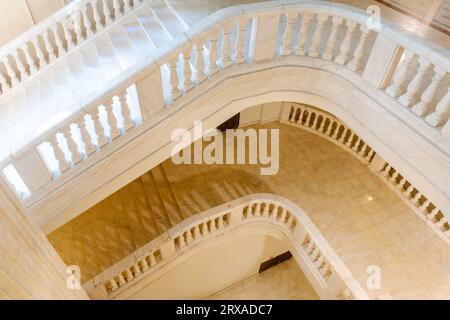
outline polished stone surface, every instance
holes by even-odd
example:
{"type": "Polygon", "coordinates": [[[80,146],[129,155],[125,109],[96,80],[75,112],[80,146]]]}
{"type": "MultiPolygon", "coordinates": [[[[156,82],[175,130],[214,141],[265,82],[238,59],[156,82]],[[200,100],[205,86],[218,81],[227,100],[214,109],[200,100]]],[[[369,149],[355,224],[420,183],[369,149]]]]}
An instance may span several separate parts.
{"type": "Polygon", "coordinates": [[[210,299],[219,300],[270,300],[274,299],[279,300],[318,300],[319,298],[303,273],[293,258],[284,262],[262,272],[230,288],[224,290],[210,297],[210,299]]]}
{"type": "MultiPolygon", "coordinates": [[[[450,299],[450,248],[390,189],[364,165],[344,150],[324,139],[299,129],[276,123],[271,123],[261,128],[280,128],[280,170],[275,176],[260,176],[260,165],[174,165],[170,159],[163,162],[162,167],[170,185],[170,195],[164,194],[165,198],[175,197],[179,212],[185,217],[251,193],[264,192],[275,193],[292,200],[305,210],[333,248],[372,298],[417,299],[450,299]],[[381,267],[381,289],[367,289],[365,285],[368,278],[367,268],[372,265],[381,267]]],[[[95,208],[81,215],[53,233],[49,238],[67,264],[80,264],[83,273],[97,274],[88,268],[98,271],[126,256],[126,252],[138,247],[136,237],[141,217],[136,210],[116,210],[103,204],[101,209],[95,208]],[[89,248],[89,256],[100,260],[105,252],[113,258],[101,268],[84,260],[87,252],[79,252],[80,247],[89,248]],[[101,219],[108,220],[108,234],[101,219]],[[98,240],[97,245],[92,240],[94,236],[98,240]],[[106,248],[107,242],[112,244],[106,248]]],[[[129,184],[120,191],[123,196],[131,191],[129,184]]]]}

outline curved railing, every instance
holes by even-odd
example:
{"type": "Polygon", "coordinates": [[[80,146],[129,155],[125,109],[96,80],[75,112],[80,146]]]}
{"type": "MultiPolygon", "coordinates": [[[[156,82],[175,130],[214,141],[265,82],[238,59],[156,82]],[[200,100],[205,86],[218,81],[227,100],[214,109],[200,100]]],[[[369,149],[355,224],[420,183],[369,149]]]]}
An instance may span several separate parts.
{"type": "Polygon", "coordinates": [[[135,10],[149,3],[156,2],[153,0],[75,0],[26,32],[4,45],[0,47],[0,98],[35,74],[44,70],[51,64],[69,53],[104,30],[121,21],[123,17],[127,16],[135,10]]]}
{"type": "Polygon", "coordinates": [[[170,104],[176,106],[196,87],[235,68],[254,65],[266,61],[301,61],[305,63],[325,62],[335,66],[342,71],[340,75],[351,77],[353,82],[360,82],[363,90],[368,87],[377,90],[377,98],[387,101],[396,107],[397,116],[420,117],[419,126],[414,126],[415,122],[410,122],[413,129],[444,144],[441,148],[448,153],[448,141],[442,137],[450,138],[450,99],[448,74],[450,66],[449,53],[445,50],[424,42],[416,37],[382,21],[377,31],[367,27],[367,15],[361,11],[347,6],[328,2],[297,3],[290,1],[277,1],[228,8],[219,11],[153,54],[154,60],[141,62],[118,79],[114,79],[101,94],[91,99],[80,112],[56,125],[24,148],[4,160],[0,168],[13,166],[22,182],[12,187],[22,199],[33,196],[45,187],[47,193],[55,182],[74,173],[74,168],[91,169],[97,161],[128,141],[141,123],[151,126],[171,112],[170,104]]]}
{"type": "Polygon", "coordinates": [[[203,242],[211,241],[223,234],[248,225],[265,224],[282,231],[291,244],[291,252],[298,263],[308,270],[303,270],[318,294],[323,299],[368,299],[368,296],[310,219],[300,207],[285,198],[271,194],[254,194],[230,202],[193,216],[163,234],[93,279],[84,284],[84,288],[93,299],[111,299],[124,292],[139,281],[166,267],[173,267],[173,263],[203,242]]]}

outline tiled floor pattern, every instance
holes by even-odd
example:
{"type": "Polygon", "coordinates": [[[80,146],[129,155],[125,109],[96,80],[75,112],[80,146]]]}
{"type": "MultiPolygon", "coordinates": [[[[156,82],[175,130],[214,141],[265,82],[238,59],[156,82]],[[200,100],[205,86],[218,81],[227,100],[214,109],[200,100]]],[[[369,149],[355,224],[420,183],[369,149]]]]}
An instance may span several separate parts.
{"type": "Polygon", "coordinates": [[[210,299],[219,300],[270,300],[274,299],[279,300],[318,300],[319,298],[303,273],[293,258],[290,259],[267,270],[237,285],[213,295],[210,299]]]}
{"type": "MultiPolygon", "coordinates": [[[[307,212],[329,242],[364,287],[366,283],[368,266],[377,264],[381,269],[381,290],[367,290],[371,298],[391,296],[396,299],[450,299],[450,248],[378,178],[364,165],[345,151],[326,140],[298,128],[272,123],[261,127],[266,128],[280,128],[280,170],[275,176],[260,176],[259,165],[174,165],[170,159],[161,164],[166,176],[179,209],[185,217],[250,193],[267,192],[279,194],[294,201],[307,212]]],[[[88,229],[80,229],[82,222],[77,222],[78,230],[72,221],[62,228],[71,231],[65,233],[66,245],[63,249],[57,241],[52,241],[62,257],[69,256],[77,258],[76,248],[70,247],[71,239],[83,239],[88,229]]],[[[121,225],[119,236],[128,235],[132,239],[135,231],[127,225],[121,225]]],[[[116,233],[108,241],[116,241],[116,247],[110,245],[108,255],[121,248],[116,233]]],[[[116,211],[115,216],[116,221],[126,221],[126,210],[116,211]]],[[[111,215],[111,210],[104,206],[101,211],[103,216],[111,215]]],[[[95,250],[91,254],[101,255],[103,251],[95,250]]],[[[90,213],[84,219],[88,222],[90,213]]]]}

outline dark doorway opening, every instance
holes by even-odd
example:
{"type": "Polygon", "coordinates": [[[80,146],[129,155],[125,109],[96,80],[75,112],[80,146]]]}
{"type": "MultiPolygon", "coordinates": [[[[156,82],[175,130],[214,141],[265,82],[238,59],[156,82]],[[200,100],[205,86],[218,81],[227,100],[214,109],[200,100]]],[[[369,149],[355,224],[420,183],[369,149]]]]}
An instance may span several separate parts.
{"type": "Polygon", "coordinates": [[[292,256],[292,254],[288,251],[271,259],[262,263],[261,264],[258,272],[260,273],[268,269],[285,261],[291,258],[292,256]]]}
{"type": "Polygon", "coordinates": [[[223,131],[227,130],[228,129],[237,129],[239,126],[240,117],[240,113],[237,114],[223,123],[217,127],[218,130],[223,131]]]}

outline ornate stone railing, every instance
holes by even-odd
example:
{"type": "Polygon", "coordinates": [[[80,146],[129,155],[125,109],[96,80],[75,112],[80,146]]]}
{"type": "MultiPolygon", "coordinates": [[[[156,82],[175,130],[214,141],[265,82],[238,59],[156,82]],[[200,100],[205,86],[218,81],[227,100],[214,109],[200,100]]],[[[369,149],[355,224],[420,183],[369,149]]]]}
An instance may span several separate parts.
{"type": "Polygon", "coordinates": [[[13,40],[0,48],[0,98],[32,76],[44,70],[52,63],[78,48],[82,44],[112,25],[120,22],[123,17],[128,15],[142,6],[155,1],[149,0],[75,0],[48,18],[13,40]]]}
{"type": "Polygon", "coordinates": [[[450,224],[444,215],[443,211],[426,196],[426,191],[421,191],[384,160],[363,140],[357,135],[344,123],[331,114],[307,105],[295,103],[286,103],[284,106],[280,115],[280,122],[297,127],[320,136],[342,148],[354,156],[363,163],[371,168],[377,176],[396,192],[399,197],[422,219],[445,241],[450,244],[450,224]]]}
{"type": "Polygon", "coordinates": [[[211,209],[191,217],[149,243],[93,279],[83,285],[90,296],[95,299],[111,299],[125,292],[138,282],[143,280],[158,272],[163,272],[177,264],[177,260],[190,253],[202,243],[211,241],[234,230],[250,225],[269,226],[282,232],[289,242],[293,256],[302,268],[315,290],[322,299],[368,299],[368,296],[304,211],[292,202],[279,196],[268,194],[254,194],[211,209]]]}
{"type": "MultiPolygon", "coordinates": [[[[397,117],[405,117],[409,126],[428,140],[439,141],[437,148],[449,153],[447,149],[450,132],[447,75],[450,63],[448,52],[433,46],[382,22],[379,31],[366,28],[367,14],[347,6],[322,2],[310,4],[293,4],[289,1],[278,1],[252,5],[238,6],[221,10],[153,54],[154,60],[141,62],[119,78],[108,84],[108,88],[87,102],[83,110],[50,129],[31,143],[2,162],[0,169],[14,169],[20,181],[12,186],[27,207],[34,205],[50,193],[61,188],[63,183],[93,168],[102,160],[123,147],[138,136],[139,129],[129,130],[141,123],[147,130],[169,115],[178,104],[192,98],[195,88],[207,85],[211,81],[241,68],[250,68],[269,61],[280,64],[301,63],[317,68],[326,65],[329,71],[339,72],[339,76],[361,84],[360,90],[376,90],[375,99],[382,99],[381,106],[388,101],[397,117]],[[413,103],[426,107],[427,112],[416,118],[415,114],[404,107],[413,103]],[[414,52],[413,60],[419,58],[424,66],[415,71],[414,66],[403,72],[404,64],[413,65],[409,58],[409,52],[414,52]],[[439,119],[433,124],[442,126],[435,129],[424,119],[439,119]],[[395,90],[394,99],[388,94],[395,90]]],[[[345,136],[340,129],[333,132],[331,138],[337,134],[363,157],[371,158],[371,150],[366,148],[355,134],[347,129],[345,136]]]]}

